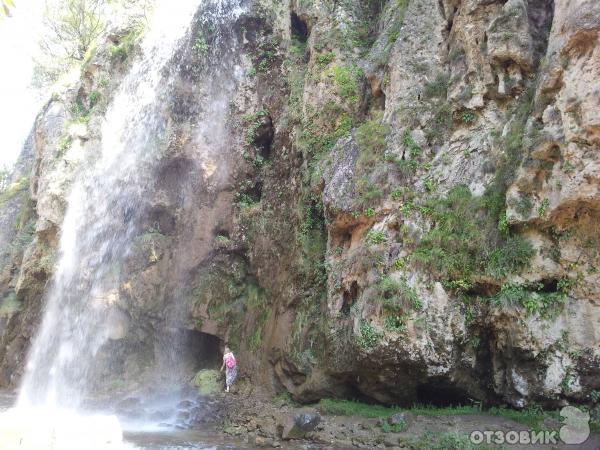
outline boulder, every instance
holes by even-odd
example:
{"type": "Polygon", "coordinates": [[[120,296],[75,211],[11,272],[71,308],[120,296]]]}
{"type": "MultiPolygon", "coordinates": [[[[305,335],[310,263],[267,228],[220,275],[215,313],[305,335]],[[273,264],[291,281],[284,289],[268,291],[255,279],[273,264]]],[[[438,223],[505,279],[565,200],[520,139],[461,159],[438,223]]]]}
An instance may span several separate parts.
{"type": "Polygon", "coordinates": [[[194,378],[192,383],[198,390],[201,395],[213,395],[220,392],[221,388],[219,380],[220,379],[220,375],[219,371],[215,370],[211,370],[205,369],[198,372],[194,378]]]}
{"type": "Polygon", "coordinates": [[[298,439],[306,438],[307,434],[315,430],[321,420],[321,416],[317,413],[309,413],[307,412],[294,415],[295,416],[289,418],[283,429],[282,436],[283,440],[298,439]]]}

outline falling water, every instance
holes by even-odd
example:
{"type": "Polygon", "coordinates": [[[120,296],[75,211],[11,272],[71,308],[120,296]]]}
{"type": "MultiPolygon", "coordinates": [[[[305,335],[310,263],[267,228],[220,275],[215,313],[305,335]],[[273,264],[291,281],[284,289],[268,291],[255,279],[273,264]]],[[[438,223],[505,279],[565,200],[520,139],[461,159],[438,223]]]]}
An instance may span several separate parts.
{"type": "MultiPolygon", "coordinates": [[[[26,436],[31,448],[36,448],[41,439],[58,436],[67,439],[51,448],[75,448],[84,441],[89,449],[92,436],[99,436],[99,446],[121,445],[120,428],[116,418],[107,416],[90,416],[84,419],[78,411],[101,377],[98,365],[98,353],[111,336],[111,323],[118,311],[119,270],[114,270],[126,259],[133,240],[139,234],[144,196],[157,183],[153,176],[163,149],[156,143],[163,141],[168,128],[168,114],[169,92],[180,67],[170,63],[189,30],[195,11],[203,4],[221,21],[235,18],[241,11],[242,0],[189,0],[172,2],[165,0],[157,8],[154,20],[142,44],[141,56],[136,59],[109,107],[102,128],[101,153],[94,164],[82,171],[72,188],[61,232],[60,256],[51,286],[46,296],[44,317],[31,348],[16,408],[5,415],[0,430],[9,423],[14,435],[26,436]],[[21,412],[27,411],[26,423],[44,421],[47,436],[39,429],[19,430],[21,412]]],[[[219,146],[212,145],[223,131],[224,115],[227,106],[227,94],[217,92],[204,110],[211,114],[199,120],[197,142],[200,161],[219,146]]],[[[206,74],[215,81],[219,78],[235,78],[230,68],[206,74]]]]}

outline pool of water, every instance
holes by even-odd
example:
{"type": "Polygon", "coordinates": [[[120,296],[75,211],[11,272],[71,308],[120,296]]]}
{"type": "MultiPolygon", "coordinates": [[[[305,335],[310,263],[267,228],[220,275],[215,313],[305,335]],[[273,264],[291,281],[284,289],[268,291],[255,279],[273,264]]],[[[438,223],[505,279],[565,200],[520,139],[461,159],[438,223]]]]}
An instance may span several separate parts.
{"type": "MultiPolygon", "coordinates": [[[[114,408],[106,413],[117,415],[123,432],[123,438],[126,448],[154,450],[213,449],[252,449],[257,448],[250,444],[242,437],[232,437],[218,431],[215,424],[191,424],[188,412],[199,407],[199,403],[188,400],[180,400],[176,403],[170,403],[162,397],[151,401],[129,401],[115,407],[121,409],[121,413],[116,413],[114,408]],[[147,419],[153,415],[154,420],[147,419]]],[[[50,413],[42,412],[38,417],[29,415],[23,418],[26,423],[22,426],[23,434],[36,433],[38,428],[37,424],[51,421],[50,413]]],[[[16,395],[8,393],[0,393],[0,414],[6,414],[14,404],[16,395]]],[[[46,448],[59,450],[58,447],[49,444],[46,448]]],[[[305,448],[303,447],[284,445],[284,448],[305,448]]],[[[36,445],[36,450],[45,450],[36,445]]],[[[82,426],[83,422],[74,426],[82,426]]],[[[209,404],[205,407],[210,411],[209,404]]],[[[120,448],[112,446],[107,448],[120,448]]]]}

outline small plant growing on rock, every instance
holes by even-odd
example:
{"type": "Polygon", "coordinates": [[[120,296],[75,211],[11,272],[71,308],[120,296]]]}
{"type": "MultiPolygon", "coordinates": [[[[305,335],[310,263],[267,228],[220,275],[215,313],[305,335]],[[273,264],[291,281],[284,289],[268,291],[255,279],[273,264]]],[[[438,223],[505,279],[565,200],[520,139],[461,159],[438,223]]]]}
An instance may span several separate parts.
{"type": "Polygon", "coordinates": [[[448,79],[447,75],[443,74],[438,74],[434,80],[425,84],[424,93],[427,98],[439,98],[444,99],[447,97],[448,83],[448,79]]]}
{"type": "Polygon", "coordinates": [[[374,167],[376,163],[382,159],[386,148],[386,139],[390,130],[389,125],[382,123],[380,118],[376,118],[365,122],[357,128],[355,136],[360,151],[357,163],[358,168],[363,171],[370,168],[374,167]]]}
{"type": "Polygon", "coordinates": [[[204,36],[198,36],[194,42],[193,47],[193,49],[197,52],[202,55],[206,55],[208,53],[209,47],[204,36]]]}
{"type": "Polygon", "coordinates": [[[548,210],[550,203],[549,198],[548,200],[547,198],[543,200],[539,208],[538,209],[538,213],[540,217],[541,217],[545,216],[548,210]]]}
{"type": "Polygon", "coordinates": [[[385,233],[382,231],[380,231],[371,230],[367,233],[366,238],[366,242],[370,244],[375,245],[384,243],[387,239],[385,233]]]}
{"type": "Polygon", "coordinates": [[[367,351],[375,346],[379,340],[382,336],[382,334],[374,329],[370,323],[364,321],[361,322],[359,330],[360,334],[358,338],[358,343],[362,350],[367,351]]]}
{"type": "Polygon", "coordinates": [[[461,114],[461,118],[463,122],[469,124],[474,122],[476,117],[474,112],[469,110],[465,111],[461,114]]]}

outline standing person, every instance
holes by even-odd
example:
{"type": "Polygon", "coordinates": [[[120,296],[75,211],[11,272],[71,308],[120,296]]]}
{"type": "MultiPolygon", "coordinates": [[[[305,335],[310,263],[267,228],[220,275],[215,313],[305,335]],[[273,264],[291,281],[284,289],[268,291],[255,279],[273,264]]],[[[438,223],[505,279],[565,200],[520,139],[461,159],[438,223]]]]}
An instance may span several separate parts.
{"type": "Polygon", "coordinates": [[[229,392],[230,388],[236,380],[237,376],[237,365],[236,360],[233,354],[228,346],[225,346],[223,360],[223,364],[220,371],[226,370],[226,392],[229,392]]]}

